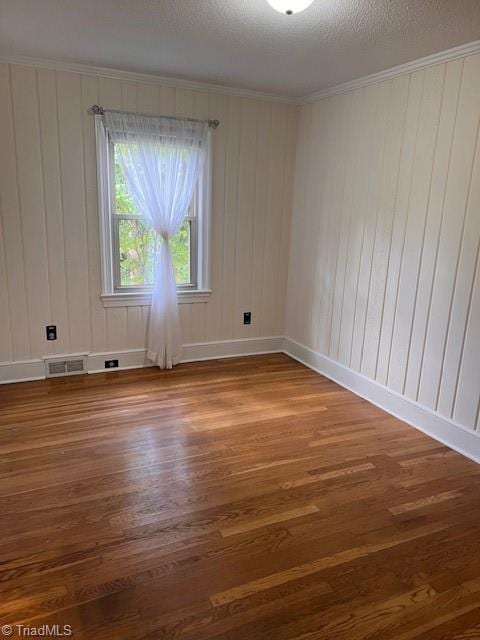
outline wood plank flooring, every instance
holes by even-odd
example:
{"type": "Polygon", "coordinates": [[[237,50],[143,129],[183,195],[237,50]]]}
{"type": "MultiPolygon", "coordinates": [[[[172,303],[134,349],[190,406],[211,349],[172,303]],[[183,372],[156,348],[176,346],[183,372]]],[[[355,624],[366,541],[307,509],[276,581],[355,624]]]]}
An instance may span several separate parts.
{"type": "Polygon", "coordinates": [[[15,625],[71,625],[74,639],[103,640],[354,640],[465,639],[480,638],[480,467],[282,354],[184,364],[169,372],[147,369],[0,386],[0,517],[0,624],[14,625],[12,637],[21,637],[15,625]]]}

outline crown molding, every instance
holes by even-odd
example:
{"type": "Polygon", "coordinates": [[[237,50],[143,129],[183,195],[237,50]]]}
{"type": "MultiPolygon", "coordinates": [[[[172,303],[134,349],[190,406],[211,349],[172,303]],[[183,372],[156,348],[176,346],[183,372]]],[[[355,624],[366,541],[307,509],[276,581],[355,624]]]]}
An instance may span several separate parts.
{"type": "Polygon", "coordinates": [[[300,104],[299,98],[279,94],[246,89],[191,80],[178,79],[173,77],[142,73],[107,67],[101,67],[92,65],[26,56],[5,54],[0,56],[0,63],[20,65],[55,71],[77,73],[87,75],[99,76],[122,80],[127,80],[189,90],[200,91],[211,94],[229,95],[292,105],[300,104]]]}
{"type": "Polygon", "coordinates": [[[478,53],[480,52],[480,39],[390,68],[318,91],[311,93],[299,98],[290,96],[191,80],[178,79],[173,77],[141,73],[113,68],[48,59],[16,55],[0,55],[0,62],[8,64],[14,64],[58,71],[77,73],[145,83],[199,91],[212,94],[230,95],[290,105],[302,105],[312,103],[327,97],[349,92],[367,86],[436,65],[478,53]]]}
{"type": "Polygon", "coordinates": [[[480,40],[478,40],[446,50],[400,65],[369,75],[344,83],[309,94],[301,98],[298,102],[304,104],[315,102],[324,98],[348,92],[402,75],[467,56],[475,54],[480,52],[480,40]]]}

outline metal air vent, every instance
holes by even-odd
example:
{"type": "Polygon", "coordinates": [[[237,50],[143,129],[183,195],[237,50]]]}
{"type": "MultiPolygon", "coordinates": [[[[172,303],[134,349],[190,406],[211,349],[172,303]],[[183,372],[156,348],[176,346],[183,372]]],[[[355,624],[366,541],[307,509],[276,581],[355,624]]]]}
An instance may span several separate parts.
{"type": "Polygon", "coordinates": [[[54,377],[72,375],[86,373],[85,357],[81,356],[82,357],[76,357],[61,359],[51,359],[45,360],[46,373],[46,377],[54,377]]]}

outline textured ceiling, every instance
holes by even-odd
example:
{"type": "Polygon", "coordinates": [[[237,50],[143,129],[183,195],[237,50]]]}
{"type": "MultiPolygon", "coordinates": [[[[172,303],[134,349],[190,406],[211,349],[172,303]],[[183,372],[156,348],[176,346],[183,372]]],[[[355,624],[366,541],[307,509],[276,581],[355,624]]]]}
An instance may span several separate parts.
{"type": "Polygon", "coordinates": [[[289,17],[274,12],[265,0],[0,0],[0,53],[40,57],[178,77],[273,92],[294,97],[307,94],[480,38],[480,0],[316,0],[305,12],[289,17]]]}

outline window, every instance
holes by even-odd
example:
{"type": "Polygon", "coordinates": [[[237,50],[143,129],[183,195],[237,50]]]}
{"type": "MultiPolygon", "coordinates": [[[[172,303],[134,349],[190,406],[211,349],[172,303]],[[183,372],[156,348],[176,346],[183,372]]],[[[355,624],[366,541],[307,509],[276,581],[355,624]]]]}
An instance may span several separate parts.
{"type": "MultiPolygon", "coordinates": [[[[121,165],[116,156],[117,145],[127,143],[111,141],[100,117],[96,116],[97,152],[99,191],[103,286],[102,297],[105,306],[119,306],[141,304],[148,304],[152,286],[155,248],[158,237],[143,218],[128,190],[121,165]]],[[[170,241],[180,302],[207,301],[209,293],[209,266],[208,261],[209,245],[210,173],[210,152],[208,156],[194,195],[192,203],[179,231],[170,241]]]]}
{"type": "MultiPolygon", "coordinates": [[[[118,143],[112,143],[113,149],[110,155],[113,163],[114,184],[112,226],[113,236],[114,290],[150,287],[153,282],[153,263],[156,240],[156,235],[142,219],[141,214],[128,192],[121,164],[116,157],[115,150],[118,143]]],[[[196,240],[197,239],[196,214],[198,194],[195,194],[193,202],[180,230],[170,241],[177,282],[178,287],[197,287],[196,240]]]]}

